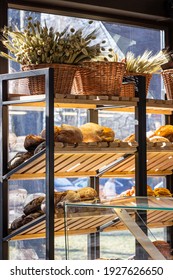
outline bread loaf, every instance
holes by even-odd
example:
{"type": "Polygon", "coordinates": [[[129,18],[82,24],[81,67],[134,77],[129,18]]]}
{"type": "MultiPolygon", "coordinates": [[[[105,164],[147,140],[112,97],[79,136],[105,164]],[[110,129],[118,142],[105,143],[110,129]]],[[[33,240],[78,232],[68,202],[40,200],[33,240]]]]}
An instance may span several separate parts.
{"type": "Polygon", "coordinates": [[[101,138],[103,142],[113,142],[115,137],[115,133],[112,129],[108,127],[102,126],[103,132],[101,136],[101,138]]]}
{"type": "MultiPolygon", "coordinates": [[[[87,188],[82,188],[76,191],[68,190],[64,192],[59,192],[55,191],[54,194],[54,212],[57,214],[63,214],[64,212],[64,208],[62,207],[65,201],[66,202],[75,202],[88,200],[92,200],[96,198],[97,198],[97,191],[90,187],[85,187],[87,188]]],[[[45,196],[39,196],[32,200],[24,206],[23,213],[24,211],[24,215],[14,220],[11,224],[11,229],[14,230],[33,220],[38,217],[46,213],[46,201],[45,196]]]]}
{"type": "Polygon", "coordinates": [[[25,215],[29,215],[31,213],[36,212],[41,210],[41,204],[45,197],[43,196],[39,196],[41,197],[38,197],[34,199],[24,206],[24,210],[23,211],[25,215]]]}
{"type": "Polygon", "coordinates": [[[27,152],[19,152],[8,162],[7,169],[10,170],[14,169],[15,168],[20,165],[20,164],[24,162],[31,157],[32,157],[33,153],[34,152],[29,151],[27,152]]]}
{"type": "Polygon", "coordinates": [[[86,188],[82,188],[77,191],[77,192],[80,196],[80,200],[91,200],[97,197],[97,193],[96,190],[90,187],[84,187],[86,188]]]}
{"type": "Polygon", "coordinates": [[[44,214],[43,213],[42,211],[38,211],[33,213],[32,213],[28,215],[23,215],[20,217],[14,220],[11,224],[11,229],[14,230],[21,227],[22,226],[34,220],[44,214]]]}
{"type": "MultiPolygon", "coordinates": [[[[61,142],[65,144],[65,143],[70,144],[77,144],[82,142],[83,138],[83,136],[79,128],[74,126],[63,124],[60,126],[62,127],[54,126],[54,141],[57,142],[61,142]]],[[[46,134],[45,128],[41,133],[40,132],[41,137],[45,138],[46,134]]]]}
{"type": "MultiPolygon", "coordinates": [[[[56,141],[56,138],[60,131],[60,127],[56,126],[54,126],[54,141],[56,141]]],[[[45,139],[46,139],[46,129],[43,129],[40,134],[41,137],[45,139]]]]}
{"type": "MultiPolygon", "coordinates": [[[[136,142],[135,138],[135,134],[130,134],[130,135],[123,139],[122,141],[125,142],[136,142]]],[[[150,141],[149,140],[147,136],[146,138],[146,142],[150,141]]]]}
{"type": "Polygon", "coordinates": [[[79,128],[78,128],[74,126],[63,124],[60,129],[60,131],[58,135],[57,133],[56,139],[55,141],[64,143],[73,144],[77,144],[82,142],[83,138],[83,136],[79,128]]]}
{"type": "Polygon", "coordinates": [[[34,151],[38,145],[45,141],[46,140],[41,137],[41,136],[30,134],[26,136],[24,142],[24,148],[29,151],[34,151]]]}
{"type": "MultiPolygon", "coordinates": [[[[62,201],[63,197],[68,193],[66,192],[59,192],[55,191],[54,194],[54,206],[56,207],[57,204],[61,201],[62,201]]],[[[43,212],[46,213],[46,198],[43,198],[45,199],[41,202],[41,206],[40,207],[43,212]]]]}
{"type": "Polygon", "coordinates": [[[87,123],[79,127],[80,131],[81,130],[83,137],[83,142],[87,143],[94,142],[100,142],[102,141],[101,137],[103,133],[103,128],[97,124],[95,123],[90,123],[92,122],[88,123],[87,123]]]}
{"type": "Polygon", "coordinates": [[[157,241],[153,241],[153,243],[157,248],[163,255],[166,259],[171,260],[171,249],[170,244],[165,241],[161,240],[155,240],[157,241]]]}
{"type": "Polygon", "coordinates": [[[64,195],[62,199],[61,197],[61,202],[65,201],[66,202],[76,202],[81,200],[81,199],[80,195],[78,191],[69,190],[68,192],[67,190],[65,197],[64,195]]]}
{"type": "Polygon", "coordinates": [[[170,191],[169,190],[169,189],[161,187],[159,188],[155,188],[154,191],[154,195],[157,197],[162,197],[160,196],[168,197],[172,197],[172,195],[170,191]]]}
{"type": "Polygon", "coordinates": [[[114,131],[110,128],[109,127],[101,126],[95,123],[89,122],[79,127],[83,135],[83,142],[87,143],[94,142],[113,142],[114,140],[115,135],[114,131]]]}
{"type": "Polygon", "coordinates": [[[130,134],[130,135],[123,139],[123,142],[135,142],[135,134],[130,134]]]}
{"type": "Polygon", "coordinates": [[[164,126],[160,126],[150,137],[150,138],[154,136],[159,136],[164,137],[168,138],[167,137],[173,134],[173,126],[171,125],[162,125],[164,126]]]}
{"type": "MultiPolygon", "coordinates": [[[[120,194],[120,196],[135,196],[136,195],[135,190],[135,186],[132,186],[132,188],[125,191],[120,194]]],[[[154,192],[150,186],[148,184],[147,186],[147,196],[154,196],[154,192]]]]}
{"type": "Polygon", "coordinates": [[[149,141],[154,143],[161,142],[170,142],[169,139],[166,138],[161,136],[153,136],[149,138],[149,141]]]}

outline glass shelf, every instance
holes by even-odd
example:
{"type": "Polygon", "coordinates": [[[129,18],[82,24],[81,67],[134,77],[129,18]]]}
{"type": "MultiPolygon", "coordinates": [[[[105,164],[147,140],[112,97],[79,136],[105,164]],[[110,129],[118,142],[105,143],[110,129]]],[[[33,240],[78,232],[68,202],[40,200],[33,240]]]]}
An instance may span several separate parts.
{"type": "Polygon", "coordinates": [[[126,209],[141,210],[154,210],[169,211],[173,211],[173,198],[171,197],[155,197],[149,196],[151,197],[120,197],[114,198],[116,199],[102,201],[98,203],[99,202],[90,202],[70,203],[66,203],[65,206],[68,207],[81,207],[110,208],[126,209]]]}

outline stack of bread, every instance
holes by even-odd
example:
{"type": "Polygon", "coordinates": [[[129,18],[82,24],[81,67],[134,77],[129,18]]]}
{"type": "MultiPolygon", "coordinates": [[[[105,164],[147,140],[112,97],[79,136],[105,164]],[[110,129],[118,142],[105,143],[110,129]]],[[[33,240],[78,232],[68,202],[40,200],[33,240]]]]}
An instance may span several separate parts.
{"type": "MultiPolygon", "coordinates": [[[[150,187],[152,186],[147,185],[147,196],[163,197],[172,197],[172,195],[170,191],[168,190],[170,189],[164,188],[155,188],[154,190],[150,187]]],[[[132,188],[125,191],[120,194],[120,196],[135,196],[135,186],[132,187],[132,188]]]]}
{"type": "MultiPolygon", "coordinates": [[[[148,137],[146,137],[146,141],[149,142],[157,143],[158,142],[173,142],[173,126],[171,125],[163,125],[154,132],[148,137]]],[[[135,140],[135,134],[132,134],[127,137],[123,139],[123,142],[134,142],[135,140]]]]}
{"type": "MultiPolygon", "coordinates": [[[[63,143],[64,145],[68,144],[72,144],[76,146],[80,143],[85,142],[83,143],[96,142],[114,142],[115,133],[111,128],[98,125],[98,124],[89,122],[79,127],[63,124],[59,127],[60,126],[54,126],[54,141],[63,143]]],[[[35,154],[43,150],[46,146],[45,142],[46,138],[46,131],[44,128],[39,135],[30,134],[25,137],[24,143],[24,147],[27,152],[20,152],[15,155],[8,163],[8,170],[11,170],[18,166],[27,160],[35,154]]]]}
{"type": "Polygon", "coordinates": [[[150,135],[149,140],[152,141],[154,139],[155,142],[157,138],[158,140],[158,142],[173,142],[173,126],[171,125],[164,125],[162,126],[156,130],[153,134],[150,135]]]}
{"type": "MultiPolygon", "coordinates": [[[[59,192],[55,191],[54,194],[54,211],[56,214],[60,214],[64,212],[63,205],[64,202],[78,202],[91,200],[92,202],[99,198],[98,197],[96,190],[90,187],[86,187],[80,189],[76,191],[68,190],[64,192],[59,192]]],[[[45,213],[46,213],[46,201],[45,196],[40,196],[36,198],[35,198],[26,204],[23,209],[23,215],[16,219],[11,223],[11,229],[14,230],[30,222],[39,217],[45,213]]]]}
{"type": "Polygon", "coordinates": [[[162,187],[158,188],[155,188],[154,191],[154,196],[159,197],[172,197],[172,195],[169,189],[162,187]]]}

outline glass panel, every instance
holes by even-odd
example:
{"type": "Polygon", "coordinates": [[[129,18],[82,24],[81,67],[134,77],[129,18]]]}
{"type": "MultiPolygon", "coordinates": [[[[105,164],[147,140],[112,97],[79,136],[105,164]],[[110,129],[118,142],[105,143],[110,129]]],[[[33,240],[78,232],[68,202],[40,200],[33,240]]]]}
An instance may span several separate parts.
{"type": "Polygon", "coordinates": [[[143,202],[145,198],[141,199],[139,197],[140,206],[135,209],[151,209],[146,211],[131,211],[134,206],[130,209],[127,202],[127,206],[119,207],[118,203],[113,205],[111,204],[94,204],[88,203],[78,204],[66,203],[65,208],[65,225],[66,247],[66,258],[74,260],[79,259],[79,255],[83,259],[139,259],[143,258],[142,251],[136,255],[136,245],[138,249],[140,244],[143,248],[150,256],[146,255],[146,259],[163,259],[161,258],[171,259],[170,249],[169,244],[164,241],[163,236],[164,232],[162,227],[163,223],[166,227],[172,219],[172,212],[166,213],[166,223],[163,211],[152,211],[159,208],[157,206],[149,207],[147,208],[143,202]],[[155,249],[154,243],[158,245],[158,251],[153,250],[155,249]],[[79,235],[79,238],[74,237],[74,234],[79,235]],[[88,240],[83,238],[88,234],[88,240]],[[146,223],[146,214],[148,219],[146,223]],[[153,229],[153,227],[157,227],[157,229],[153,229]],[[139,244],[135,244],[137,240],[139,244]]]}
{"type": "MultiPolygon", "coordinates": [[[[139,197],[127,196],[125,197],[116,197],[115,199],[104,201],[104,199],[102,203],[94,203],[95,208],[115,208],[141,210],[139,209],[148,210],[164,210],[166,211],[173,210],[173,198],[169,197],[154,197],[150,196],[146,197],[139,197]]],[[[93,202],[91,203],[87,202],[79,203],[67,203],[68,208],[69,207],[87,207],[92,208],[93,206],[93,202]]]]}

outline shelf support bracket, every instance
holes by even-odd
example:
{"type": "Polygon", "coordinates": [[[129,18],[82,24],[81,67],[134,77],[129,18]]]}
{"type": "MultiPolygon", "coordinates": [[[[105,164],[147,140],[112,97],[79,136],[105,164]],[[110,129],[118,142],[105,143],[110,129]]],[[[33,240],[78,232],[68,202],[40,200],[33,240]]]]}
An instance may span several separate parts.
{"type": "Polygon", "coordinates": [[[127,212],[125,209],[116,209],[116,208],[114,209],[117,215],[120,219],[126,226],[136,239],[141,245],[153,260],[165,260],[165,258],[161,253],[150,240],[148,237],[139,226],[132,218],[127,212]]]}

